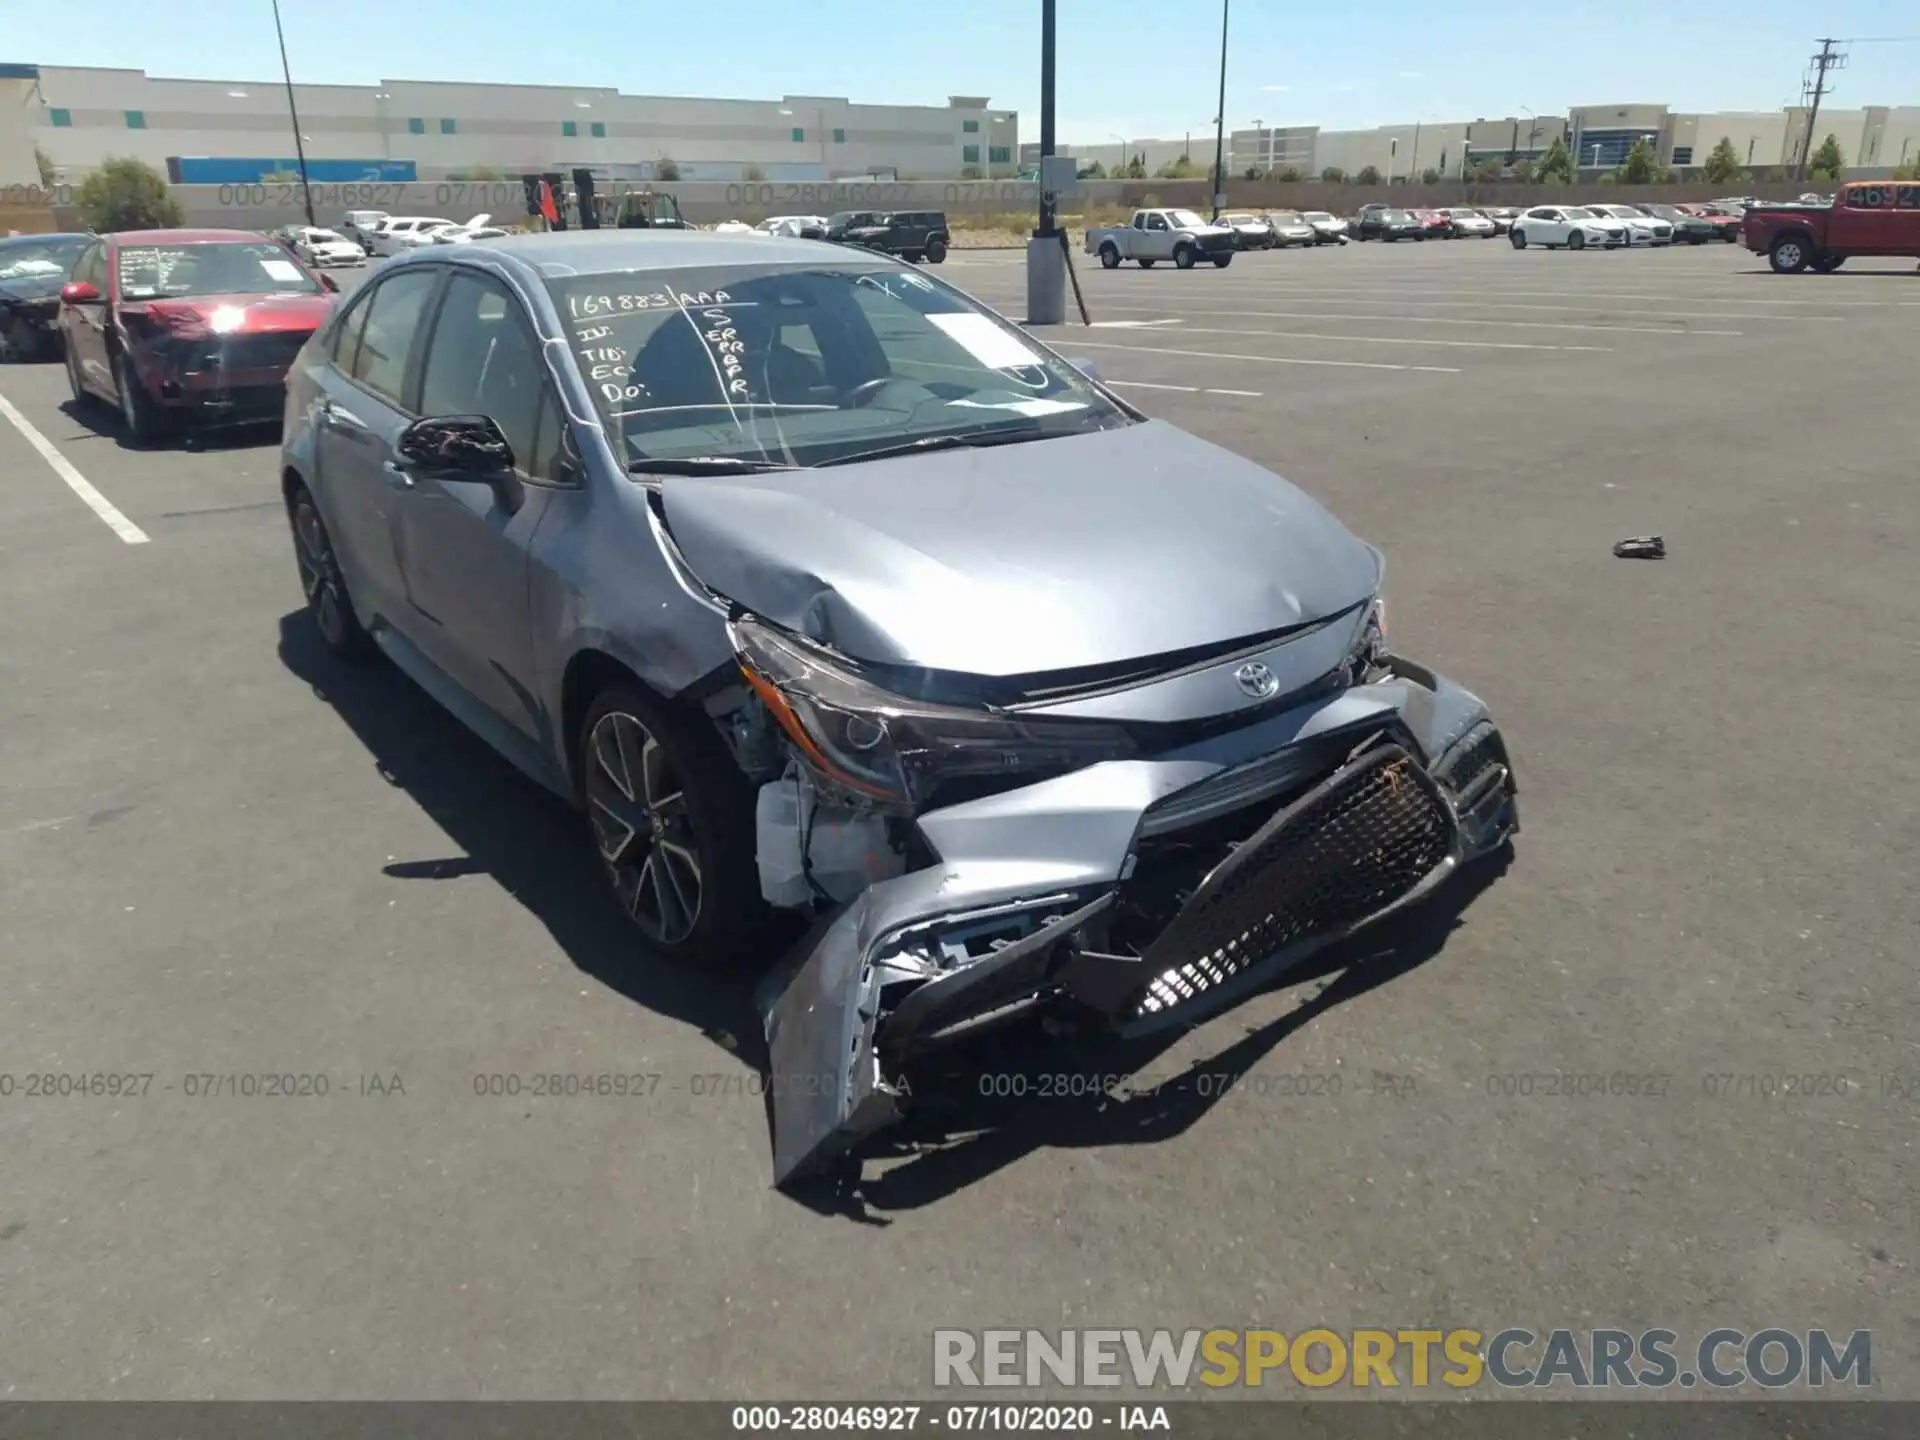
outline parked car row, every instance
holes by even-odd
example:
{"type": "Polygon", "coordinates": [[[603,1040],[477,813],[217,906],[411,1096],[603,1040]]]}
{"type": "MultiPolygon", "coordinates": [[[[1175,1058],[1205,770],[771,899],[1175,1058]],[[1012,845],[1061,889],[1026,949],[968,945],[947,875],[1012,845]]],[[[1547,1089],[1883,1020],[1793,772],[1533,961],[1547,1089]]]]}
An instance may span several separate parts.
{"type": "Polygon", "coordinates": [[[1237,249],[1244,250],[1284,248],[1347,243],[1349,223],[1327,211],[1236,211],[1222,214],[1216,223],[1234,230],[1237,249]]]}

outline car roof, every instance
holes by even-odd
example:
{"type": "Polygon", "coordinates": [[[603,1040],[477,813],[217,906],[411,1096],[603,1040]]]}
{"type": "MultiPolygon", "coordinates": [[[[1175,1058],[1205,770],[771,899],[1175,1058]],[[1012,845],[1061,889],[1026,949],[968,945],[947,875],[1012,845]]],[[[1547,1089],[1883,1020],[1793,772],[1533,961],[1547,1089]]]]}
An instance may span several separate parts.
{"type": "Polygon", "coordinates": [[[103,237],[118,245],[188,244],[261,241],[269,238],[262,232],[231,229],[198,229],[178,228],[116,232],[103,237]]]}
{"type": "MultiPolygon", "coordinates": [[[[818,262],[829,253],[847,259],[850,253],[843,247],[829,247],[826,242],[776,236],[695,231],[641,229],[544,232],[505,236],[487,246],[486,254],[511,256],[549,277],[688,268],[818,262]]],[[[882,261],[885,257],[860,255],[858,259],[882,261]]]]}
{"type": "Polygon", "coordinates": [[[12,245],[22,245],[30,243],[43,243],[56,241],[91,240],[98,237],[86,232],[45,232],[23,234],[15,236],[0,236],[0,248],[12,245]]]}

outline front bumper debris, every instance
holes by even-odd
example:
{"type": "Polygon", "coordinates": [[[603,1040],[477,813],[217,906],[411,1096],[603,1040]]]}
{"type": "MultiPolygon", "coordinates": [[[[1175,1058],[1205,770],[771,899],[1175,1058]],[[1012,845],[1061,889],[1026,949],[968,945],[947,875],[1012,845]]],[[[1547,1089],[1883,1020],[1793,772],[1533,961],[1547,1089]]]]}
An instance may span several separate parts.
{"type": "Polygon", "coordinates": [[[1037,1013],[1124,1038],[1192,1024],[1253,993],[1306,956],[1428,895],[1462,865],[1499,848],[1518,831],[1516,788],[1504,741],[1483,704],[1470,693],[1413,663],[1390,657],[1386,676],[1153,759],[1107,762],[1060,778],[922,815],[918,824],[938,862],[865,889],[762,989],[761,1009],[769,1046],[775,1184],[785,1186],[827,1167],[905,1113],[907,1065],[983,1028],[1037,1013]]]}

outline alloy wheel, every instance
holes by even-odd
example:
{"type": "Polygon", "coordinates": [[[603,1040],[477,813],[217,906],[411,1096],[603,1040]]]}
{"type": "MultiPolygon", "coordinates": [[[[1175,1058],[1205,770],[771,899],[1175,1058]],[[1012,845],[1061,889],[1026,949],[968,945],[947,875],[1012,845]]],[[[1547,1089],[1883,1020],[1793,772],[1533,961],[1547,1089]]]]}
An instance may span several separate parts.
{"type": "Polygon", "coordinates": [[[340,583],[338,567],[324,526],[311,500],[303,496],[294,506],[293,524],[296,557],[304,596],[316,625],[329,646],[340,647],[347,642],[345,602],[340,583]]]}
{"type": "Polygon", "coordinates": [[[679,944],[691,934],[700,917],[704,891],[701,859],[684,791],[666,750],[638,717],[616,709],[600,717],[589,734],[586,797],[597,845],[621,904],[650,940],[665,947],[679,944]]]}

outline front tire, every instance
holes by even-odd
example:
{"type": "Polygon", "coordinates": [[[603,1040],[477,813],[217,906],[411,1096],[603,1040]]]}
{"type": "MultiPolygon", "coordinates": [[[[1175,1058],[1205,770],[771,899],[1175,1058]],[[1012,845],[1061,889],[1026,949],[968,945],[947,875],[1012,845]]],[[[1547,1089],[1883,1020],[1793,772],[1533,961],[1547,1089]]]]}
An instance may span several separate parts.
{"type": "Polygon", "coordinates": [[[1774,272],[1783,274],[1796,273],[1806,269],[1812,257],[1810,245],[1802,236],[1786,235],[1777,238],[1769,252],[1769,263],[1774,272]]]}
{"type": "Polygon", "coordinates": [[[363,664],[373,658],[376,648],[357,618],[336,553],[312,495],[304,486],[296,486],[288,497],[288,512],[299,573],[308,612],[323,643],[332,654],[350,663],[363,664]]]}
{"type": "Polygon", "coordinates": [[[575,754],[580,795],[600,859],[619,904],[657,954],[671,961],[719,964],[742,958],[768,917],[759,886],[754,837],[755,791],[709,723],[675,709],[631,684],[615,683],[598,694],[583,721],[575,754]]]}
{"type": "Polygon", "coordinates": [[[948,253],[948,245],[946,241],[936,238],[929,241],[925,250],[925,257],[928,263],[937,265],[943,263],[948,253]]]}
{"type": "Polygon", "coordinates": [[[114,366],[122,426],[128,439],[137,444],[145,445],[159,440],[164,430],[163,418],[159,407],[139,383],[128,358],[123,353],[117,357],[114,366]]]}
{"type": "Polygon", "coordinates": [[[1575,232],[1569,236],[1567,243],[1568,248],[1576,251],[1584,249],[1586,243],[1584,235],[1579,232],[1575,232]]]}
{"type": "Polygon", "coordinates": [[[1838,270],[1845,262],[1846,256],[1823,255],[1811,262],[1811,268],[1822,274],[1832,273],[1838,270]]]}

